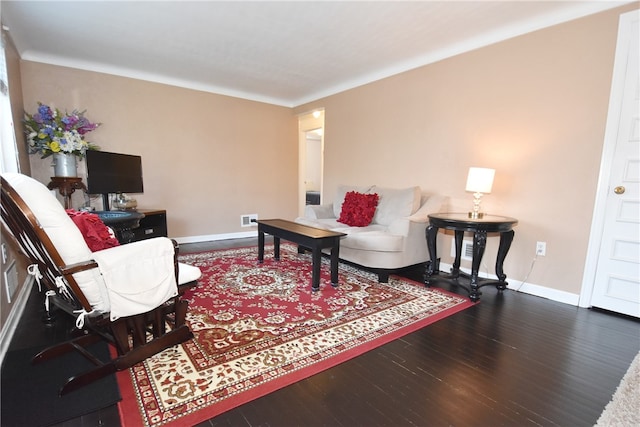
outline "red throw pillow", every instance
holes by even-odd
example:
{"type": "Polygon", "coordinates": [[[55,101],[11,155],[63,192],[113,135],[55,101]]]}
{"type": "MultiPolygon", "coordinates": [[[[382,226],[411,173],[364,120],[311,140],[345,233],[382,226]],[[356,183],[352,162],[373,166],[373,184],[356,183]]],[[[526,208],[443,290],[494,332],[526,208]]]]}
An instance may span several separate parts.
{"type": "Polygon", "coordinates": [[[85,241],[92,252],[93,252],[121,245],[112,234],[110,230],[97,215],[88,212],[78,211],[67,209],[66,212],[76,225],[81,232],[85,241]]]}
{"type": "Polygon", "coordinates": [[[351,226],[363,227],[370,224],[374,216],[379,199],[378,194],[365,194],[351,191],[346,193],[344,201],[342,205],[340,216],[337,221],[351,226]]]}

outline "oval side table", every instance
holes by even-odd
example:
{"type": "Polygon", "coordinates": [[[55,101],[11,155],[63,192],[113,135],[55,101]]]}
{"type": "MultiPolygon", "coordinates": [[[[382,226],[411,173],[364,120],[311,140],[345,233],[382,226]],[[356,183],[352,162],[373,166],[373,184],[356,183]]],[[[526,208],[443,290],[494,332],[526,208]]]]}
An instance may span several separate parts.
{"type": "Polygon", "coordinates": [[[443,280],[468,290],[470,300],[479,301],[481,293],[479,289],[484,286],[493,285],[500,291],[505,290],[508,284],[503,269],[503,264],[514,237],[513,227],[519,222],[514,218],[495,215],[485,214],[480,218],[470,218],[467,213],[438,213],[429,215],[429,225],[426,230],[426,239],[431,261],[427,266],[425,274],[425,285],[430,286],[433,280],[443,280]],[[436,241],[437,233],[440,228],[454,231],[456,251],[455,260],[450,274],[445,275],[436,269],[437,262],[436,241]],[[477,277],[486,245],[487,233],[500,233],[500,240],[495,267],[497,279],[484,279],[477,277]],[[463,238],[465,232],[473,233],[473,245],[472,266],[470,275],[460,271],[460,263],[463,238]],[[469,280],[469,286],[459,282],[461,277],[469,280]]]}

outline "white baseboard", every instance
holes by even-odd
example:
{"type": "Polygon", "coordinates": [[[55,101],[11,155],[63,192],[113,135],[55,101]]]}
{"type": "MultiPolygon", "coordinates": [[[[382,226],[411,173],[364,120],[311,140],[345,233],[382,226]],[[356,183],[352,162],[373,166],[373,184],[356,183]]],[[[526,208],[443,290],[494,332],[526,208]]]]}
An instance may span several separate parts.
{"type": "Polygon", "coordinates": [[[522,284],[522,282],[511,279],[508,279],[509,284],[507,289],[512,289],[521,292],[541,297],[558,302],[568,304],[574,306],[578,306],[579,300],[579,295],[534,284],[528,283],[522,284]]]}
{"type": "MultiPolygon", "coordinates": [[[[524,283],[521,281],[507,278],[508,285],[508,289],[517,291],[559,302],[575,306],[578,306],[579,300],[579,295],[546,287],[531,283],[524,283]]],[[[452,265],[444,263],[440,263],[440,270],[445,271],[449,271],[452,267],[452,265]]],[[[479,277],[486,278],[497,279],[496,275],[492,275],[481,272],[479,272],[479,277]]],[[[470,275],[470,270],[465,268],[461,268],[461,270],[470,275]]]]}
{"type": "Polygon", "coordinates": [[[190,236],[184,237],[177,237],[173,238],[176,242],[185,244],[190,243],[196,243],[214,241],[234,239],[248,238],[257,237],[258,234],[257,229],[252,231],[232,233],[217,234],[211,235],[190,236]]]}
{"type": "Polygon", "coordinates": [[[23,284],[17,297],[14,301],[13,306],[9,315],[6,323],[0,332],[0,365],[1,365],[8,350],[12,338],[17,328],[19,320],[20,320],[29,297],[34,281],[33,276],[29,275],[23,284]]]}

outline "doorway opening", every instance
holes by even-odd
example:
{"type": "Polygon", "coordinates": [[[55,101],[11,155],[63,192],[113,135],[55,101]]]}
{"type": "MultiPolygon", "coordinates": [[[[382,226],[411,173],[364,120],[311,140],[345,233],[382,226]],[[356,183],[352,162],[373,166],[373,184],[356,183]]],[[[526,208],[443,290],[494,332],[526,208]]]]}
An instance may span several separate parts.
{"type": "Polygon", "coordinates": [[[301,217],[304,213],[304,207],[308,204],[321,204],[322,200],[323,170],[324,138],[324,110],[318,109],[312,112],[303,114],[299,116],[299,174],[298,178],[299,198],[299,214],[301,217]]]}
{"type": "Polygon", "coordinates": [[[319,205],[321,202],[321,190],[322,172],[321,168],[322,160],[322,139],[323,129],[321,128],[305,132],[306,145],[305,192],[305,205],[319,205]]]}

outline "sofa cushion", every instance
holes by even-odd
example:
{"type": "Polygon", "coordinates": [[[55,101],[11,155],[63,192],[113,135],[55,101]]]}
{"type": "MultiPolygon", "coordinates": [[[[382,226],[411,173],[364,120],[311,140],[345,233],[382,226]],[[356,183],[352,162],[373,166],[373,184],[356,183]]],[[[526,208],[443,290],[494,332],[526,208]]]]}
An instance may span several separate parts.
{"type": "Polygon", "coordinates": [[[421,207],[415,212],[410,216],[410,220],[418,222],[428,222],[429,220],[428,215],[434,213],[441,212],[446,200],[446,197],[439,195],[423,193],[421,203],[421,207]]]}
{"type": "Polygon", "coordinates": [[[364,227],[370,224],[376,211],[379,197],[376,193],[370,194],[366,194],[350,191],[345,196],[338,222],[340,222],[351,226],[364,227]]]}
{"type": "Polygon", "coordinates": [[[395,220],[399,218],[408,217],[419,209],[421,200],[421,189],[417,186],[399,189],[374,186],[370,191],[379,194],[379,201],[377,209],[373,219],[373,223],[384,225],[390,225],[395,220]]]}
{"type": "Polygon", "coordinates": [[[368,227],[358,229],[352,228],[348,234],[348,238],[343,239],[340,244],[342,248],[349,248],[358,250],[384,252],[400,252],[404,250],[404,236],[390,233],[385,229],[380,226],[372,225],[368,227]]]}
{"type": "Polygon", "coordinates": [[[326,219],[312,220],[304,218],[298,218],[295,222],[317,228],[330,230],[347,234],[347,237],[340,240],[340,247],[359,250],[385,252],[399,252],[404,250],[405,244],[405,236],[390,233],[386,226],[378,225],[373,223],[365,227],[353,227],[340,223],[335,219],[326,219]]]}
{"type": "Polygon", "coordinates": [[[340,185],[337,189],[333,204],[333,212],[335,218],[339,218],[341,213],[342,207],[345,197],[348,192],[353,191],[360,193],[367,194],[371,193],[372,186],[362,186],[364,187],[345,185],[340,185]]]}

